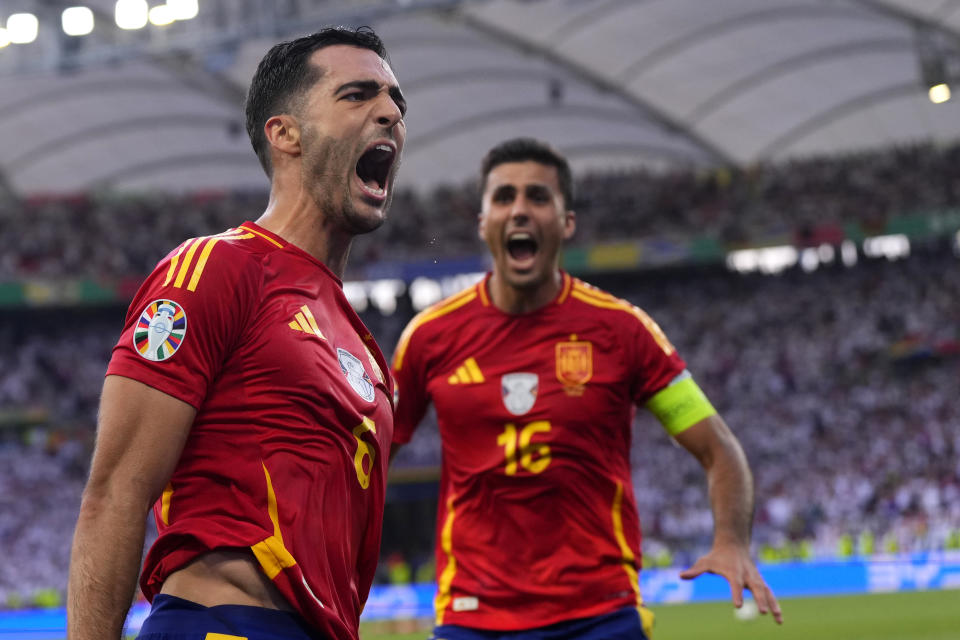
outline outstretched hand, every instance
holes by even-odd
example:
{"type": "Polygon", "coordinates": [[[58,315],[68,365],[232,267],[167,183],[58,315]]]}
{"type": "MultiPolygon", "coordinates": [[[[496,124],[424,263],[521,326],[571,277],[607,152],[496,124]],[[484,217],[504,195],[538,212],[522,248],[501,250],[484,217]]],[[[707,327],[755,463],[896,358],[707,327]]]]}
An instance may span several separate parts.
{"type": "Polygon", "coordinates": [[[781,625],[783,621],[782,612],[775,596],[760,574],[749,554],[748,550],[739,546],[715,547],[711,551],[697,560],[692,567],[680,572],[680,577],[684,579],[693,579],[705,573],[712,573],[724,577],[730,585],[733,603],[738,610],[743,604],[743,591],[746,587],[751,591],[760,613],[764,614],[771,613],[775,621],[781,625]]]}

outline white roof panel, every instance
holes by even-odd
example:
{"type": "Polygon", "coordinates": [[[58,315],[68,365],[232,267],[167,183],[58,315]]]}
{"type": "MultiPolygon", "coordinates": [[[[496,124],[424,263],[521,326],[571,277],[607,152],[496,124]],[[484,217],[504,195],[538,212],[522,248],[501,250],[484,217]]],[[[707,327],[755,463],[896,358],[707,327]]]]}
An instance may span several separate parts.
{"type": "MultiPolygon", "coordinates": [[[[539,0],[384,0],[268,1],[203,0],[196,21],[122,34],[112,28],[113,0],[93,0],[98,29],[87,39],[63,40],[46,21],[37,43],[0,48],[0,140],[0,176],[19,193],[85,190],[106,183],[124,188],[172,189],[246,187],[265,184],[243,129],[242,99],[258,61],[272,43],[306,33],[325,23],[372,24],[385,41],[410,107],[402,183],[424,186],[471,179],[486,148],[512,135],[542,136],[568,153],[577,167],[706,165],[751,162],[925,140],[952,140],[960,136],[957,100],[938,106],[927,101],[923,72],[939,63],[960,84],[960,0],[539,0]]],[[[20,0],[18,7],[55,17],[67,0],[20,0]]]]}

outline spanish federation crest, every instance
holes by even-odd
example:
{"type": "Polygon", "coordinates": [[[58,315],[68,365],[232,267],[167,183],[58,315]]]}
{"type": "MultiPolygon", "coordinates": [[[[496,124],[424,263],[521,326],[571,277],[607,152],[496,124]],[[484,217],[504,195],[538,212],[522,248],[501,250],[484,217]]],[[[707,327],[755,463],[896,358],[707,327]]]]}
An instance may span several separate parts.
{"type": "Polygon", "coordinates": [[[519,372],[502,375],[501,384],[503,401],[506,408],[513,415],[523,415],[530,411],[535,403],[538,389],[538,377],[536,373],[519,372]]]}
{"type": "Polygon", "coordinates": [[[374,401],[375,388],[362,363],[358,358],[348,351],[341,348],[337,348],[338,358],[340,366],[350,385],[357,393],[360,397],[369,402],[374,401]]]}
{"type": "Polygon", "coordinates": [[[575,335],[571,335],[570,341],[556,343],[556,372],[557,378],[562,384],[567,395],[574,396],[579,396],[583,394],[585,385],[592,377],[593,372],[592,353],[592,344],[588,341],[578,341],[575,335]]]}
{"type": "Polygon", "coordinates": [[[160,299],[149,303],[142,313],[133,332],[133,344],[138,353],[146,359],[153,361],[163,361],[172,357],[182,344],[185,336],[187,325],[186,315],[182,307],[174,301],[165,299],[160,299]]]}

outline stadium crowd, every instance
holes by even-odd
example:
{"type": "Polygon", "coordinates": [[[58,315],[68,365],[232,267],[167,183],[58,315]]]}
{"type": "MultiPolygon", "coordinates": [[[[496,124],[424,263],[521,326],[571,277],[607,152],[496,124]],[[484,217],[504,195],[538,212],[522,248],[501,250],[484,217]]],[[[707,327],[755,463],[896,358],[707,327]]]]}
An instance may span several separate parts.
{"type": "MultiPolygon", "coordinates": [[[[949,146],[920,145],[828,159],[818,158],[739,169],[679,170],[666,174],[653,174],[642,170],[588,175],[579,181],[575,206],[578,228],[572,244],[583,247],[601,241],[656,236],[708,235],[730,243],[824,225],[853,223],[880,231],[891,215],[960,207],[960,143],[949,146]]],[[[117,278],[146,275],[163,255],[187,238],[216,233],[259,216],[266,203],[266,192],[134,195],[92,194],[71,197],[32,197],[20,207],[0,207],[0,237],[9,239],[0,260],[0,281],[26,277],[56,278],[66,274],[91,278],[117,278]]],[[[375,260],[407,261],[433,259],[479,253],[475,228],[478,207],[474,184],[457,187],[440,187],[427,194],[401,189],[396,193],[387,224],[379,232],[358,238],[352,252],[351,268],[355,271],[375,260]]]]}
{"type": "MultiPolygon", "coordinates": [[[[960,405],[955,397],[960,364],[960,278],[957,259],[944,245],[918,249],[904,261],[864,260],[852,268],[835,263],[808,274],[797,268],[777,276],[739,275],[714,267],[586,278],[646,309],[667,332],[700,384],[741,439],[755,474],[758,501],[754,541],[764,559],[960,547],[960,405]]],[[[0,605],[31,598],[40,590],[65,586],[69,546],[85,474],[102,376],[124,312],[116,306],[98,309],[73,308],[10,312],[0,326],[0,407],[6,424],[42,423],[38,426],[3,429],[0,441],[0,549],[14,561],[0,564],[0,605]]],[[[712,230],[722,234],[753,224],[780,225],[827,220],[872,222],[896,211],[960,204],[960,147],[939,148],[925,147],[839,159],[831,170],[823,160],[715,174],[707,180],[694,174],[590,176],[581,184],[578,224],[581,244],[616,236],[712,230]]],[[[2,235],[25,234],[0,258],[0,281],[32,276],[62,278],[66,275],[131,276],[142,274],[180,239],[214,232],[258,215],[260,194],[234,194],[227,196],[61,199],[28,203],[23,211],[0,215],[2,235]]],[[[649,564],[684,564],[709,544],[712,524],[698,464],[670,441],[653,419],[640,411],[633,445],[634,481],[649,564]]],[[[468,190],[437,190],[429,204],[412,193],[400,193],[386,237],[360,246],[355,261],[425,255],[425,245],[447,253],[480,253],[474,229],[475,198],[468,190]]],[[[439,441],[430,425],[423,426],[395,463],[400,467],[438,464],[439,441]]],[[[410,312],[408,303],[393,317],[367,311],[363,318],[389,353],[410,312]]],[[[406,550],[401,530],[386,530],[384,555],[406,550]]],[[[432,521],[411,528],[432,534],[432,521]]]]}

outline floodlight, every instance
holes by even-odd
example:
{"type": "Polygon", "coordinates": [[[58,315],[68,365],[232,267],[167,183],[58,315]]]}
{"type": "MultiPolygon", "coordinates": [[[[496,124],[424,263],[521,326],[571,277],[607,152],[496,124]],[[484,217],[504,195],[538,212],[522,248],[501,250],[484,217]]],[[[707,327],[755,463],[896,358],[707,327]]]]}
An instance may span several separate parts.
{"type": "Polygon", "coordinates": [[[6,24],[6,28],[10,42],[17,44],[27,44],[36,40],[38,34],[39,24],[37,17],[29,13],[16,13],[9,16],[6,24]]]}
{"type": "Polygon", "coordinates": [[[0,48],[3,48],[10,44],[10,38],[8,33],[6,29],[0,26],[0,48]]]}
{"type": "Polygon", "coordinates": [[[115,7],[115,20],[118,27],[127,30],[133,30],[142,28],[147,25],[149,8],[146,0],[117,0],[115,7]]]}
{"type": "Polygon", "coordinates": [[[929,98],[934,104],[940,104],[950,100],[951,94],[949,85],[945,83],[939,83],[930,87],[928,92],[929,98]]]}
{"type": "Polygon", "coordinates": [[[198,14],[199,10],[198,4],[198,0],[167,0],[166,4],[170,9],[175,20],[187,20],[195,18],[198,14]]]}
{"type": "Polygon", "coordinates": [[[65,8],[61,16],[62,29],[66,35],[73,36],[81,36],[86,35],[92,32],[94,27],[94,14],[88,7],[80,6],[65,8]]]}
{"type": "Polygon", "coordinates": [[[174,14],[169,5],[165,4],[161,4],[153,7],[149,10],[149,22],[155,26],[165,26],[173,23],[175,20],[174,14]]]}

